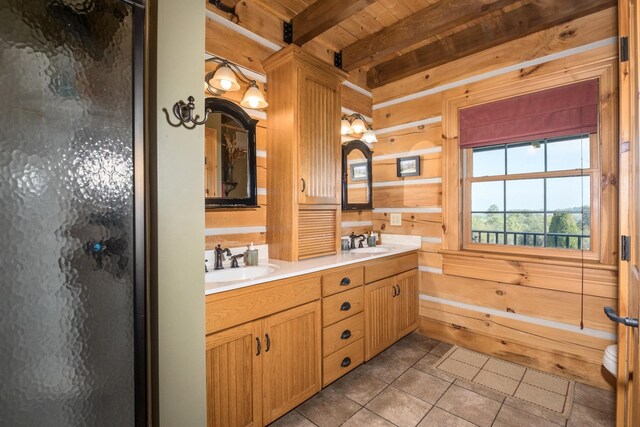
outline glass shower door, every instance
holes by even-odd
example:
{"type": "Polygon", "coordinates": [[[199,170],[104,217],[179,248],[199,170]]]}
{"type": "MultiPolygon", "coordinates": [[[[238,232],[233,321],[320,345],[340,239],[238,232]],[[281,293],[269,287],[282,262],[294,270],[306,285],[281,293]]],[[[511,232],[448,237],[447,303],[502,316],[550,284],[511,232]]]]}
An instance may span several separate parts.
{"type": "Polygon", "coordinates": [[[142,44],[144,5],[122,0],[0,0],[0,425],[23,426],[128,426],[145,422],[144,270],[142,98],[142,44]]]}

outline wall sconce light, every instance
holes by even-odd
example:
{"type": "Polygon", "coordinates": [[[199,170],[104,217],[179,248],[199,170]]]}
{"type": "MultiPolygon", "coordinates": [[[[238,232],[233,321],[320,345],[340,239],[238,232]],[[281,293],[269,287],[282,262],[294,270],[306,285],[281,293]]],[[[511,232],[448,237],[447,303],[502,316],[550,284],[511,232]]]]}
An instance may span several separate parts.
{"type": "Polygon", "coordinates": [[[217,63],[218,65],[214,71],[208,73],[205,77],[205,89],[214,96],[220,96],[227,92],[236,91],[240,90],[241,86],[238,82],[238,78],[249,85],[240,104],[243,107],[254,109],[265,109],[268,105],[263,94],[258,87],[257,82],[247,77],[238,66],[222,58],[214,56],[204,61],[217,63]]]}
{"type": "Polygon", "coordinates": [[[372,127],[368,124],[363,116],[357,112],[350,115],[343,115],[341,122],[341,135],[360,134],[362,133],[361,140],[368,143],[373,143],[378,141],[375,133],[372,127]]]}

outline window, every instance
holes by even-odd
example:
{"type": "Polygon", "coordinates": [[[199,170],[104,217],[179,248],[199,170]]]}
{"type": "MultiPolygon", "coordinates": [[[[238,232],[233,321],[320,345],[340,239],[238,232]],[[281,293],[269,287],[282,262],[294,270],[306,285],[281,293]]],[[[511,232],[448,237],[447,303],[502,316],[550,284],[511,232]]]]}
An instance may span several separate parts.
{"type": "Polygon", "coordinates": [[[597,136],[586,134],[567,137],[527,142],[510,143],[465,149],[465,183],[464,187],[465,239],[466,246],[497,245],[548,248],[571,250],[591,250],[592,193],[592,186],[597,184],[598,170],[595,158],[597,136]]]}

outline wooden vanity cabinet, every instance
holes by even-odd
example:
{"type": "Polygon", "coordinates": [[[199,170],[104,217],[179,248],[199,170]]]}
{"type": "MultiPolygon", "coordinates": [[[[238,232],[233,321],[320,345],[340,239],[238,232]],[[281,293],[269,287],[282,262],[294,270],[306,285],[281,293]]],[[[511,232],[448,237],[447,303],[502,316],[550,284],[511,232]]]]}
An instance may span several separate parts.
{"type": "Polygon", "coordinates": [[[263,62],[269,84],[268,98],[269,104],[269,125],[267,131],[267,165],[269,172],[267,176],[267,188],[269,209],[267,213],[267,240],[270,245],[270,255],[276,259],[291,261],[333,254],[339,252],[341,205],[341,150],[340,129],[341,107],[341,83],[347,77],[344,72],[303,51],[295,45],[290,45],[270,57],[263,62]]]}
{"type": "Polygon", "coordinates": [[[404,336],[416,329],[418,322],[418,298],[419,286],[417,269],[413,266],[413,269],[366,285],[364,289],[365,319],[365,361],[369,360],[376,355],[404,336]]]}

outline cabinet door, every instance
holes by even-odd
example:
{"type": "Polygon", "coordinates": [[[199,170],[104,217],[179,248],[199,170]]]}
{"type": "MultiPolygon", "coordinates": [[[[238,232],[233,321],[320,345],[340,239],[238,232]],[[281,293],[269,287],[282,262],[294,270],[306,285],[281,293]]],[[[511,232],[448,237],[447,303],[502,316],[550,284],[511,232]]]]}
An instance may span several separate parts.
{"type": "Polygon", "coordinates": [[[321,309],[320,300],[267,317],[264,322],[264,340],[265,344],[263,362],[263,405],[264,423],[267,424],[281,416],[320,390],[321,386],[321,309]]]}
{"type": "Polygon", "coordinates": [[[319,72],[314,72],[303,67],[300,77],[300,95],[299,111],[300,115],[299,142],[299,177],[300,181],[299,204],[340,204],[340,195],[341,181],[340,177],[341,161],[340,120],[340,85],[335,77],[331,78],[319,72]]]}
{"type": "Polygon", "coordinates": [[[394,322],[394,303],[396,291],[394,287],[396,283],[393,276],[370,284],[366,285],[364,290],[365,296],[365,360],[368,360],[389,346],[394,340],[396,336],[396,328],[394,322]]]}
{"type": "Polygon", "coordinates": [[[394,303],[395,312],[396,340],[417,328],[419,303],[418,298],[419,287],[418,283],[418,270],[412,270],[395,276],[395,282],[399,291],[394,303]]]}
{"type": "Polygon", "coordinates": [[[212,427],[221,427],[262,426],[262,421],[262,360],[262,353],[264,349],[264,343],[258,348],[258,340],[262,340],[261,327],[261,321],[247,323],[221,332],[208,335],[206,341],[207,426],[212,427]]]}

